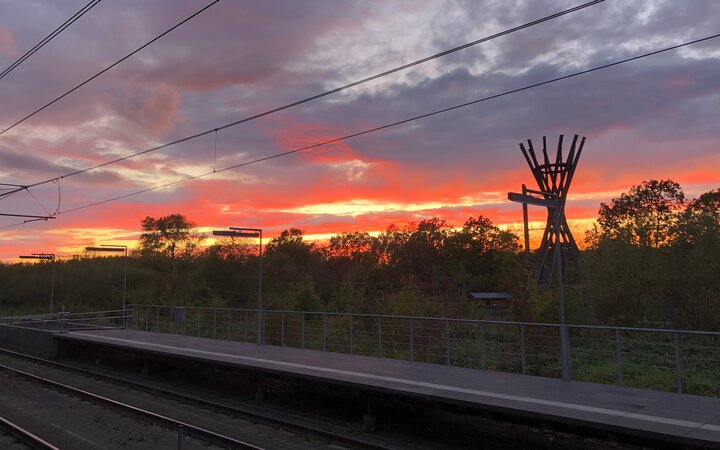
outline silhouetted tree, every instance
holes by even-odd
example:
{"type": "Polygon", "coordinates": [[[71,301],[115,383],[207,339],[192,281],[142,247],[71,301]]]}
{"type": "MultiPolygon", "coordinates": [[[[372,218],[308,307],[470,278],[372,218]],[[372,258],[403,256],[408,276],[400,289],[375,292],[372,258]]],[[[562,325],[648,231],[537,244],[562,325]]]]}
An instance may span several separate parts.
{"type": "Polygon", "coordinates": [[[597,245],[602,238],[620,239],[633,244],[648,247],[657,247],[669,244],[672,239],[671,233],[675,226],[679,215],[686,203],[685,196],[679,184],[671,180],[651,180],[632,187],[629,192],[611,200],[610,204],[602,203],[598,213],[598,226],[589,232],[587,242],[591,245],[597,245]]]}
{"type": "Polygon", "coordinates": [[[194,230],[195,224],[187,219],[183,214],[172,214],[157,219],[147,216],[141,223],[142,232],[139,242],[139,251],[142,256],[158,255],[167,257],[171,259],[187,258],[195,255],[198,251],[204,236],[194,230]]]}

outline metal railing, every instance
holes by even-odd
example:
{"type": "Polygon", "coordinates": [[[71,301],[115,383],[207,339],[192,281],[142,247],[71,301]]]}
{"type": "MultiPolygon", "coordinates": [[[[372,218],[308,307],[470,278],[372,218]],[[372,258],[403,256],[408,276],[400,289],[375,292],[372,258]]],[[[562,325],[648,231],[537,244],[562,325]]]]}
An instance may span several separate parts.
{"type": "Polygon", "coordinates": [[[128,309],[126,313],[121,310],[113,310],[109,311],[105,311],[78,313],[60,312],[50,314],[46,314],[0,317],[0,324],[60,332],[73,330],[92,329],[123,328],[125,322],[131,320],[133,311],[128,309]]]}
{"type": "MultiPolygon", "coordinates": [[[[562,376],[561,334],[563,327],[558,324],[359,314],[263,310],[263,335],[257,333],[257,310],[246,309],[162,306],[158,305],[130,305],[131,316],[127,327],[141,330],[272,345],[415,361],[513,373],[558,378],[562,376]]],[[[573,380],[714,396],[720,396],[720,368],[715,362],[720,360],[720,332],[706,332],[679,330],[579,325],[567,325],[569,373],[573,380]]]]}

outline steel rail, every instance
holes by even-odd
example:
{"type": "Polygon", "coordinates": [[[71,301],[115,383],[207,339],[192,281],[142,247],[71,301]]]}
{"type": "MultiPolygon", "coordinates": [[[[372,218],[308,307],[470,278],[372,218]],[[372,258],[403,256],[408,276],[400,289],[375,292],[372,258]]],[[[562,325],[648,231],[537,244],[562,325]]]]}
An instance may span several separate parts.
{"type": "Polygon", "coordinates": [[[81,389],[15,368],[8,366],[4,364],[0,364],[0,370],[7,371],[60,390],[66,391],[78,397],[82,397],[92,401],[105,404],[118,409],[128,411],[139,416],[144,417],[165,425],[171,429],[176,429],[182,425],[183,432],[204,440],[208,440],[215,444],[234,448],[256,450],[264,450],[263,448],[203,428],[137,407],[127,404],[81,389]]]}
{"type": "Polygon", "coordinates": [[[54,450],[60,450],[59,448],[53,445],[29,431],[8,420],[1,416],[0,417],[0,428],[7,432],[10,435],[14,437],[24,444],[33,449],[54,450]]]}
{"type": "Polygon", "coordinates": [[[392,450],[396,448],[327,430],[319,427],[315,427],[288,419],[283,419],[248,409],[218,403],[185,393],[150,385],[103,373],[22,353],[0,348],[0,352],[22,359],[32,361],[41,365],[63,369],[94,378],[164,396],[176,400],[180,400],[207,408],[248,418],[256,419],[260,421],[294,431],[313,434],[339,444],[346,444],[373,450],[392,450]]]}

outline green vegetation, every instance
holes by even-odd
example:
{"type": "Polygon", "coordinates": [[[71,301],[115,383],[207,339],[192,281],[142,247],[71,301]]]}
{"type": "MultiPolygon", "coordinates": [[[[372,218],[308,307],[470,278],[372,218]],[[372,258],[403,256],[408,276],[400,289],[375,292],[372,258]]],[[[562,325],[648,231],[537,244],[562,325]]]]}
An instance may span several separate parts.
{"type": "Polygon", "coordinates": [[[720,256],[720,189],[713,190],[688,203],[679,185],[669,180],[659,181],[652,180],[639,185],[607,204],[601,204],[597,226],[586,235],[588,247],[584,254],[587,281],[583,293],[597,320],[603,323],[630,325],[646,325],[669,324],[676,328],[715,331],[720,330],[720,256]]]}
{"type": "MultiPolygon", "coordinates": [[[[267,243],[263,258],[263,295],[267,309],[346,312],[464,318],[483,318],[484,310],[468,298],[469,291],[506,291],[514,297],[510,319],[557,323],[557,304],[554,289],[535,286],[522,257],[517,237],[494,226],[487,217],[470,217],[459,229],[436,217],[401,227],[393,226],[376,236],[361,232],[337,234],[324,244],[306,242],[300,229],[285,230],[267,243]]],[[[645,182],[600,207],[597,225],[587,233],[583,259],[584,276],[580,283],[567,289],[567,315],[569,323],[598,323],[637,326],[665,326],[701,330],[720,330],[720,210],[720,188],[688,202],[680,186],[669,180],[645,182]]],[[[256,241],[228,237],[207,248],[201,245],[204,237],[193,229],[195,224],[179,213],[159,218],[146,217],[141,224],[142,232],[138,249],[132,253],[128,271],[128,303],[254,308],[258,292],[258,262],[256,241]]],[[[55,305],[74,311],[112,309],[121,306],[123,257],[98,257],[88,254],[56,262],[55,305]]],[[[44,312],[49,300],[50,263],[34,264],[7,264],[0,266],[0,312],[9,313],[44,312]]]]}
{"type": "MultiPolygon", "coordinates": [[[[537,287],[521,253],[517,237],[493,225],[486,217],[471,217],[458,229],[437,217],[400,227],[392,226],[377,236],[359,232],[338,234],[322,245],[305,241],[301,229],[286,230],[268,242],[263,256],[263,293],[265,309],[280,311],[317,311],[478,319],[485,318],[485,310],[468,297],[471,291],[504,291],[513,295],[510,320],[557,323],[559,315],[554,287],[537,287]]],[[[578,284],[566,288],[566,316],[570,324],[596,324],[720,331],[720,188],[687,202],[680,186],[669,180],[650,180],[601,205],[596,227],[588,231],[582,256],[583,276],[578,284]]],[[[253,309],[257,306],[259,268],[256,241],[229,237],[205,248],[192,222],[179,213],[164,217],[143,219],[139,248],[131,254],[128,271],[128,303],[253,309]]],[[[675,360],[680,359],[684,392],[720,396],[720,371],[714,363],[720,356],[718,337],[682,335],[679,355],[675,355],[671,334],[621,333],[620,337],[591,329],[572,329],[571,334],[573,379],[613,383],[621,376],[626,386],[675,390],[675,360]],[[621,350],[621,371],[616,360],[617,344],[621,350]]],[[[390,319],[382,324],[383,348],[377,348],[378,325],[367,317],[353,320],[353,352],[440,363],[449,362],[454,365],[517,372],[521,371],[521,346],[517,325],[477,328],[477,324],[453,325],[449,342],[443,321],[416,321],[412,356],[408,349],[406,319],[390,319]]],[[[55,305],[73,311],[117,309],[122,305],[123,257],[95,257],[90,254],[56,262],[55,305]]],[[[0,315],[47,312],[50,286],[50,263],[0,265],[0,315]]],[[[348,316],[337,316],[324,323],[321,316],[307,315],[304,323],[297,317],[268,314],[265,333],[269,343],[321,348],[324,328],[329,350],[350,351],[348,316]]],[[[559,376],[558,329],[528,325],[525,334],[525,372],[534,375],[559,376]]],[[[244,319],[239,311],[220,318],[203,318],[205,322],[220,320],[211,331],[238,340],[255,339],[255,317],[244,319]]],[[[184,330],[173,329],[170,320],[158,325],[161,330],[209,336],[210,328],[191,316],[184,330]]],[[[155,328],[151,310],[139,318],[142,327],[155,328]]]]}

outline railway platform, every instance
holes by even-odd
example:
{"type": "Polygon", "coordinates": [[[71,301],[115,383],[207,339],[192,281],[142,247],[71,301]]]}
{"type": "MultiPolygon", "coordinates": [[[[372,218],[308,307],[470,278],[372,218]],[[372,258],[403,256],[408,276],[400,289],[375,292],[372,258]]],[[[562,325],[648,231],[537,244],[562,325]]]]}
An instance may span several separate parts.
{"type": "Polygon", "coordinates": [[[136,353],[230,366],[256,372],[336,386],[345,386],[364,392],[372,392],[419,400],[437,405],[453,405],[480,411],[488,411],[649,439],[657,442],[713,448],[720,448],[720,399],[682,394],[575,381],[565,382],[561,380],[534,376],[504,373],[433,364],[240,342],[126,329],[72,331],[53,335],[60,348],[77,344],[122,349],[136,353]]]}

